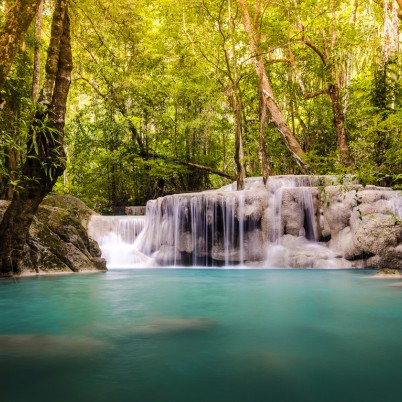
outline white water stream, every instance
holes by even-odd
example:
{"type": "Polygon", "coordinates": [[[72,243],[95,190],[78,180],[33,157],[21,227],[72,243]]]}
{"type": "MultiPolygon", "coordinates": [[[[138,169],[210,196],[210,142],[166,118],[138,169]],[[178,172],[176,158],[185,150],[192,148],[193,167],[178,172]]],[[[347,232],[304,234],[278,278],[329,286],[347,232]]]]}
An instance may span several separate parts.
{"type": "Polygon", "coordinates": [[[108,268],[110,269],[117,268],[129,268],[137,266],[139,264],[147,262],[146,256],[138,252],[135,246],[135,240],[144,228],[145,222],[145,216],[110,216],[92,215],[88,229],[89,235],[97,241],[102,251],[102,257],[106,259],[108,268]]]}
{"type": "MultiPolygon", "coordinates": [[[[323,179],[304,176],[273,176],[265,187],[261,179],[255,178],[247,179],[245,191],[235,191],[234,183],[215,191],[208,191],[196,194],[182,194],[160,198],[147,202],[146,217],[138,216],[93,216],[89,226],[89,233],[99,244],[102,251],[102,256],[106,259],[108,268],[127,268],[139,266],[236,266],[286,267],[350,267],[350,263],[342,258],[341,254],[329,248],[327,242],[319,239],[323,236],[319,228],[322,212],[318,204],[317,181],[323,179]]],[[[393,197],[391,191],[388,202],[390,211],[398,216],[402,216],[402,197],[393,197]]]]}

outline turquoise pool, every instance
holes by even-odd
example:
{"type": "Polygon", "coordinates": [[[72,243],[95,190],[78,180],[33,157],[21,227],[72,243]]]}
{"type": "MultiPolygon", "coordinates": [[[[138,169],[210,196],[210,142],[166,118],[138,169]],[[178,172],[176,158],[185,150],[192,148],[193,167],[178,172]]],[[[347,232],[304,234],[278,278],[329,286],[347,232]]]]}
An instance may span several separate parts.
{"type": "Polygon", "coordinates": [[[137,269],[133,270],[112,270],[106,273],[39,277],[0,281],[0,401],[5,402],[67,401],[210,402],[320,401],[402,401],[402,287],[395,286],[396,281],[368,279],[374,273],[365,271],[332,270],[137,269]]]}

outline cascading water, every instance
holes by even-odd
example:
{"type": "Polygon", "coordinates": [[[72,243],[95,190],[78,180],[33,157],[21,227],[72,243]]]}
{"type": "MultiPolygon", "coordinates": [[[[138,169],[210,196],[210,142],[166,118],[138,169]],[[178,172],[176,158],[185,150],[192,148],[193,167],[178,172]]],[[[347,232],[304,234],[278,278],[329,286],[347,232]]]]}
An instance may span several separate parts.
{"type": "Polygon", "coordinates": [[[311,188],[318,179],[317,178],[302,176],[295,176],[285,177],[279,176],[270,178],[267,184],[267,188],[269,192],[269,199],[268,236],[268,240],[273,244],[279,244],[284,231],[283,224],[282,207],[284,192],[291,192],[294,197],[295,205],[293,206],[299,210],[299,216],[303,218],[303,224],[300,228],[300,236],[304,237],[308,240],[315,241],[317,236],[316,235],[315,209],[313,204],[313,200],[311,192],[311,188]]]}
{"type": "Polygon", "coordinates": [[[94,217],[91,223],[90,232],[99,243],[108,267],[150,266],[235,266],[276,267],[342,267],[363,266],[365,262],[363,250],[371,248],[361,245],[350,235],[360,229],[362,212],[378,210],[383,214],[390,213],[400,217],[402,213],[402,199],[398,193],[374,187],[364,188],[352,181],[338,185],[335,177],[285,176],[273,176],[265,186],[260,178],[246,179],[244,191],[236,191],[235,183],[216,190],[192,194],[178,194],[149,201],[146,208],[146,218],[138,217],[94,217]],[[360,206],[362,201],[366,205],[362,210],[360,206]],[[350,262],[359,260],[361,254],[362,262],[350,262]],[[351,256],[347,261],[344,256],[351,256]]]}
{"type": "Polygon", "coordinates": [[[247,179],[245,191],[235,191],[235,184],[228,185],[216,191],[209,191],[198,194],[183,194],[164,197],[148,203],[147,207],[145,228],[136,241],[136,247],[148,256],[152,256],[158,265],[229,266],[264,260],[267,249],[265,245],[268,239],[270,245],[281,245],[284,232],[281,207],[284,193],[288,190],[297,188],[295,206],[303,220],[301,227],[297,229],[297,235],[311,241],[316,240],[316,215],[310,188],[318,178],[291,176],[270,178],[268,185],[264,186],[260,178],[247,179]],[[263,222],[264,210],[269,210],[267,221],[263,222]]]}
{"type": "Polygon", "coordinates": [[[303,227],[305,231],[304,234],[307,240],[315,242],[317,239],[316,229],[315,216],[313,201],[311,191],[303,187],[302,192],[303,197],[302,202],[303,206],[304,218],[303,227]]]}
{"type": "MultiPolygon", "coordinates": [[[[286,267],[295,265],[293,260],[296,253],[306,255],[312,254],[311,249],[313,245],[316,246],[317,234],[317,209],[313,202],[312,189],[314,186],[322,181],[321,177],[300,176],[270,177],[267,184],[268,194],[268,216],[267,223],[268,241],[265,265],[272,267],[286,267]],[[287,205],[283,211],[283,204],[287,205]]],[[[311,264],[308,258],[308,264],[311,264]]]]}
{"type": "Polygon", "coordinates": [[[158,264],[165,265],[199,265],[203,266],[214,265],[226,265],[244,262],[244,211],[245,199],[244,195],[218,194],[213,196],[214,193],[210,192],[205,195],[197,196],[189,194],[165,197],[148,203],[146,214],[147,219],[144,229],[135,242],[137,248],[147,255],[153,256],[158,264]]]}
{"type": "Polygon", "coordinates": [[[304,220],[296,233],[306,239],[314,241],[316,237],[315,230],[316,226],[314,208],[309,186],[315,184],[311,177],[287,176],[270,177],[269,183],[265,187],[260,178],[247,179],[245,191],[235,191],[235,184],[224,187],[218,191],[211,191],[198,194],[183,194],[164,197],[148,202],[146,212],[146,219],[137,217],[94,217],[91,223],[91,235],[99,242],[103,257],[107,260],[109,268],[131,266],[153,260],[157,265],[168,266],[230,266],[265,261],[270,265],[270,259],[277,265],[276,258],[270,258],[271,251],[286,249],[283,243],[284,225],[282,217],[282,205],[284,194],[297,188],[295,206],[304,220]],[[267,219],[263,223],[264,209],[269,211],[267,219]]]}
{"type": "Polygon", "coordinates": [[[106,259],[108,268],[129,268],[134,266],[139,263],[144,263],[146,260],[145,256],[138,252],[134,246],[135,240],[144,227],[145,221],[145,216],[108,216],[92,215],[88,228],[89,235],[97,241],[102,251],[102,257],[106,259]]]}
{"type": "Polygon", "coordinates": [[[402,197],[396,197],[394,196],[389,198],[390,210],[396,217],[401,218],[402,218],[402,197]]]}

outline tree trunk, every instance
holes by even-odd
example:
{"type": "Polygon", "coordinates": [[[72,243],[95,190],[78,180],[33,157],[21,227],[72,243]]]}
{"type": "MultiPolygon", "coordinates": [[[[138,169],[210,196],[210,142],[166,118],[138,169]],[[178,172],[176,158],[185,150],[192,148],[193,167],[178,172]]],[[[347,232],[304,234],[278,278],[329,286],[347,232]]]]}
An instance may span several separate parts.
{"type": "Polygon", "coordinates": [[[257,40],[258,39],[255,31],[251,24],[248,8],[245,0],[237,0],[242,13],[244,27],[249,37],[249,47],[253,57],[253,61],[261,89],[266,101],[267,108],[271,115],[273,122],[281,134],[286,146],[303,173],[308,173],[309,169],[304,152],[289,127],[274,97],[268,77],[266,73],[262,58],[259,54],[259,48],[257,40]]]}
{"type": "MultiPolygon", "coordinates": [[[[352,62],[353,56],[352,52],[349,52],[348,57],[346,62],[345,81],[345,90],[343,110],[344,115],[347,116],[348,108],[349,110],[350,100],[350,96],[351,76],[352,62]]],[[[353,27],[354,28],[355,28],[357,19],[357,12],[359,5],[359,0],[354,0],[354,2],[352,14],[350,21],[353,27]]]]}
{"type": "MultiPolygon", "coordinates": [[[[385,88],[389,77],[394,83],[397,79],[396,74],[388,69],[388,64],[397,54],[399,46],[399,22],[398,18],[397,7],[394,2],[388,2],[387,0],[383,0],[382,7],[383,5],[383,22],[382,45],[382,61],[381,66],[383,71],[385,88]],[[389,71],[390,73],[388,78],[387,76],[389,71]]],[[[386,105],[394,110],[396,102],[396,95],[395,91],[391,91],[390,95],[391,95],[390,105],[386,105]]],[[[400,7],[402,5],[398,3],[400,7]]]]}
{"type": "Polygon", "coordinates": [[[230,56],[225,41],[223,47],[225,55],[225,58],[231,84],[231,93],[230,95],[232,108],[234,117],[235,133],[235,152],[234,159],[236,167],[237,175],[236,179],[237,183],[237,190],[244,190],[244,181],[246,177],[246,170],[244,162],[243,132],[242,105],[242,101],[240,89],[240,82],[238,74],[238,70],[236,50],[236,44],[234,34],[235,29],[234,22],[231,12],[230,2],[228,2],[229,12],[228,20],[231,44],[231,54],[233,61],[232,70],[230,67],[230,56]]]}
{"type": "Polygon", "coordinates": [[[0,272],[4,275],[10,275],[21,271],[25,256],[24,250],[28,237],[29,228],[40,204],[44,197],[50,192],[58,177],[63,173],[65,165],[63,144],[66,104],[71,79],[72,61],[70,38],[70,24],[67,9],[67,0],[57,0],[53,16],[50,42],[46,67],[46,75],[44,87],[47,86],[48,92],[43,91],[41,98],[41,109],[37,113],[32,126],[27,146],[27,157],[22,170],[23,177],[20,190],[15,192],[12,202],[6,211],[0,226],[0,272]]]}
{"type": "Polygon", "coordinates": [[[237,184],[237,190],[244,190],[244,181],[246,177],[246,171],[244,163],[243,135],[242,125],[241,108],[241,104],[240,97],[238,93],[233,93],[232,98],[235,128],[235,153],[234,158],[236,166],[237,174],[236,178],[237,184]]]}
{"type": "Polygon", "coordinates": [[[15,56],[17,54],[18,48],[27,31],[30,24],[36,13],[41,0],[17,0],[14,6],[7,12],[3,28],[0,32],[0,91],[2,90],[15,56]]]}
{"type": "Polygon", "coordinates": [[[339,148],[340,162],[345,165],[350,164],[349,149],[346,138],[345,123],[345,118],[341,102],[339,87],[336,83],[329,86],[329,95],[331,99],[331,103],[334,117],[334,124],[336,129],[338,146],[339,148]]]}
{"type": "MultiPolygon", "coordinates": [[[[133,123],[129,117],[127,111],[124,106],[119,105],[119,110],[120,112],[126,120],[130,131],[132,135],[132,139],[136,141],[139,147],[140,152],[141,156],[147,159],[148,157],[148,152],[143,143],[141,136],[133,123]]],[[[115,100],[116,104],[118,104],[117,100],[115,100]]]]}
{"type": "Polygon", "coordinates": [[[265,141],[265,130],[268,120],[268,112],[266,103],[264,95],[261,90],[261,86],[260,84],[259,97],[259,109],[260,119],[259,152],[260,166],[264,184],[266,184],[270,175],[272,175],[272,168],[269,159],[265,141]]]}
{"type": "MultiPolygon", "coordinates": [[[[322,51],[314,44],[305,38],[303,25],[300,22],[298,28],[302,33],[302,42],[312,50],[319,56],[326,71],[325,80],[328,87],[323,90],[316,91],[310,94],[306,94],[304,86],[301,79],[301,87],[305,99],[310,99],[316,96],[326,94],[330,96],[334,118],[333,120],[337,138],[340,160],[341,164],[348,165],[351,163],[349,149],[346,137],[345,122],[345,113],[342,103],[338,79],[339,75],[330,59],[329,48],[324,35],[324,51],[322,51]]],[[[331,44],[332,48],[335,47],[337,36],[335,22],[336,20],[335,15],[333,19],[334,25],[331,34],[331,44]]],[[[356,13],[358,5],[358,1],[355,1],[353,13],[356,13]]],[[[291,53],[291,62],[295,69],[294,59],[292,60],[293,55],[291,53]]],[[[294,4],[297,9],[297,0],[294,0],[294,4]]],[[[301,21],[299,14],[297,19],[301,21]]]]}
{"type": "MultiPolygon", "coordinates": [[[[11,146],[7,146],[5,150],[5,154],[6,168],[8,172],[8,178],[5,182],[4,198],[8,200],[12,199],[14,191],[14,186],[13,182],[16,180],[17,176],[16,172],[17,170],[19,155],[19,151],[15,147],[11,146]]],[[[12,14],[18,12],[17,7],[22,7],[16,3],[12,9],[9,8],[7,2],[5,2],[5,13],[8,20],[9,24],[11,24],[12,14]]],[[[14,39],[17,41],[14,43],[15,47],[14,52],[11,56],[14,57],[18,50],[18,46],[22,39],[21,40],[14,39]]],[[[23,38],[27,29],[28,29],[29,24],[27,21],[23,23],[28,23],[27,28],[23,28],[25,32],[21,32],[21,38],[23,38]]],[[[11,46],[10,30],[8,30],[9,34],[8,39],[6,39],[10,41],[7,46],[11,46]]],[[[1,93],[0,96],[0,110],[4,107],[1,100],[1,93]]],[[[33,7],[25,11],[28,13],[32,13],[33,7]]],[[[6,26],[4,29],[1,35],[5,33],[6,26]]],[[[5,48],[1,49],[1,45],[0,44],[0,52],[5,48]]],[[[0,41],[5,40],[3,36],[0,41]]],[[[19,12],[24,12],[21,8],[19,12]]],[[[15,137],[15,133],[12,133],[13,137],[15,137]]],[[[31,18],[28,15],[27,18],[31,18]]],[[[24,42],[22,46],[24,48],[24,42]]],[[[11,52],[11,49],[7,50],[11,52]]],[[[38,10],[38,15],[40,13],[38,10]]],[[[5,50],[5,55],[7,52],[5,50]]],[[[6,60],[4,58],[3,62],[6,60]]],[[[33,3],[32,1],[29,3],[33,3]]],[[[12,65],[12,59],[11,62],[12,65]]],[[[1,60],[0,63],[1,66],[1,60]]],[[[0,75],[1,78],[1,72],[0,75]]]]}
{"type": "Polygon", "coordinates": [[[4,157],[5,155],[5,160],[6,168],[8,172],[8,179],[6,185],[4,196],[6,200],[11,200],[13,195],[14,189],[14,185],[11,183],[16,180],[17,176],[16,171],[17,173],[18,162],[17,164],[18,157],[18,153],[13,147],[8,145],[5,150],[4,157]]]}
{"type": "Polygon", "coordinates": [[[399,7],[397,11],[398,18],[402,20],[402,0],[396,0],[399,7]]]}
{"type": "MultiPolygon", "coordinates": [[[[382,51],[383,57],[382,64],[385,65],[392,56],[398,51],[399,43],[399,31],[398,10],[396,4],[392,1],[382,0],[383,14],[383,21],[382,44],[382,51]]],[[[402,7],[402,0],[398,0],[399,7],[402,7]]]]}
{"type": "MultiPolygon", "coordinates": [[[[260,164],[261,175],[262,175],[264,184],[266,184],[270,175],[272,175],[272,169],[269,158],[269,155],[267,151],[265,139],[265,131],[268,121],[268,113],[266,101],[264,94],[262,90],[262,83],[259,78],[258,88],[259,98],[259,117],[260,121],[259,136],[259,149],[258,149],[260,164]]],[[[261,14],[261,0],[256,0],[256,6],[253,24],[254,28],[255,38],[256,44],[258,48],[260,47],[261,37],[261,33],[259,27],[260,20],[261,14]]]]}
{"type": "MultiPolygon", "coordinates": [[[[327,70],[327,82],[329,82],[328,93],[330,97],[334,118],[333,120],[336,132],[339,152],[339,159],[340,163],[346,166],[351,164],[349,149],[346,137],[344,107],[343,109],[339,83],[339,72],[336,71],[335,65],[330,61],[329,48],[324,35],[324,53],[325,66],[327,70]]],[[[332,49],[335,47],[337,38],[336,21],[336,17],[333,13],[333,23],[331,35],[331,41],[330,45],[332,49]]]]}
{"type": "Polygon", "coordinates": [[[42,90],[40,96],[39,101],[44,109],[51,108],[51,105],[59,68],[59,61],[61,57],[60,51],[64,28],[64,22],[67,6],[67,0],[56,0],[56,4],[53,16],[51,32],[51,36],[47,53],[47,57],[45,69],[46,75],[42,90]]]}
{"type": "Polygon", "coordinates": [[[44,0],[41,0],[39,6],[36,18],[35,29],[35,38],[34,61],[34,66],[32,88],[32,98],[34,102],[37,102],[39,97],[40,79],[41,50],[41,40],[42,20],[43,12],[44,0]]]}

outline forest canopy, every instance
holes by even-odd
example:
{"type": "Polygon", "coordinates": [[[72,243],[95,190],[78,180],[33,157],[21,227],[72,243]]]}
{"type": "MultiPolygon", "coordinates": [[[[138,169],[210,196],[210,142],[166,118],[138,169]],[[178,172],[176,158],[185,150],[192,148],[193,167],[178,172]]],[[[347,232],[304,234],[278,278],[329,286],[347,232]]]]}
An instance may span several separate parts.
{"type": "MultiPolygon", "coordinates": [[[[402,138],[400,25],[402,21],[402,0],[281,0],[273,2],[266,0],[122,0],[115,2],[100,0],[71,1],[69,5],[73,66],[62,144],[65,169],[53,187],[54,192],[78,196],[99,212],[116,212],[128,205],[143,205],[147,200],[169,193],[214,188],[237,179],[240,187],[245,176],[291,174],[353,174],[363,182],[398,187],[402,186],[402,138]]],[[[21,36],[8,74],[0,73],[0,198],[9,199],[24,186],[24,164],[28,158],[35,158],[35,144],[32,140],[32,121],[38,121],[39,89],[47,79],[46,64],[56,1],[34,1],[37,12],[21,36]]],[[[0,30],[4,33],[7,27],[7,16],[20,1],[7,0],[0,3],[0,30]]],[[[46,125],[48,120],[41,114],[40,123],[46,125]]],[[[16,23],[23,32],[21,19],[16,23]]]]}

